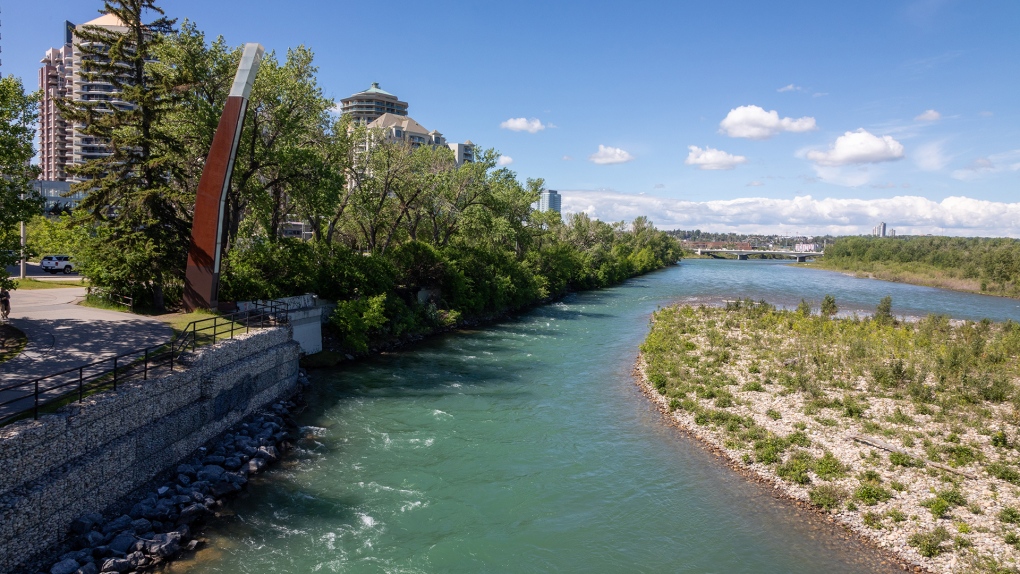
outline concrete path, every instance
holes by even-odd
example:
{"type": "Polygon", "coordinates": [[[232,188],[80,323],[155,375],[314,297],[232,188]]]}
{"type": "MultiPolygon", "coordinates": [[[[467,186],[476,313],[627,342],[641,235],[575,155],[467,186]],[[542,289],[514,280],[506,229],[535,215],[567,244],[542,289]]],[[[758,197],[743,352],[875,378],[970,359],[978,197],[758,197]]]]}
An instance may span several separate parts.
{"type": "MultiPolygon", "coordinates": [[[[16,290],[11,292],[11,324],[26,333],[28,344],[19,356],[0,365],[0,388],[19,383],[29,382],[37,378],[76,367],[119,354],[166,342],[172,337],[172,331],[168,325],[158,320],[131,314],[80,306],[74,303],[85,297],[85,288],[70,288],[31,290],[16,290]]],[[[31,391],[26,389],[0,391],[0,404],[7,403],[31,391]]],[[[0,421],[14,411],[23,408],[22,401],[0,406],[0,421]]]]}

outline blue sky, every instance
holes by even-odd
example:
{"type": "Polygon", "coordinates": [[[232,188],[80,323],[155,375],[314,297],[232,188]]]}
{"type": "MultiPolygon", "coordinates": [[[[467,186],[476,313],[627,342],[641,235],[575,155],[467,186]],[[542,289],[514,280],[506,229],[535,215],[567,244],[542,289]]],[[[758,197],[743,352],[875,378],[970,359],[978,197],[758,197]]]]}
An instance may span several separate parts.
{"type": "MultiPolygon", "coordinates": [[[[194,21],[211,37],[222,34],[232,45],[254,40],[279,53],[302,43],[316,51],[324,92],[339,99],[376,83],[410,103],[410,116],[453,141],[470,140],[500,150],[521,179],[538,176],[563,194],[564,211],[582,211],[612,221],[646,213],[661,227],[789,233],[859,233],[884,220],[902,233],[1020,236],[1020,114],[1016,105],[1020,86],[1020,2],[935,0],[831,2],[806,1],[620,2],[392,2],[381,8],[378,2],[175,0],[162,3],[170,16],[194,21]]],[[[102,4],[91,0],[50,0],[40,12],[32,2],[4,3],[2,72],[19,75],[32,87],[43,50],[60,41],[63,19],[78,23],[91,19],[102,4]]]]}

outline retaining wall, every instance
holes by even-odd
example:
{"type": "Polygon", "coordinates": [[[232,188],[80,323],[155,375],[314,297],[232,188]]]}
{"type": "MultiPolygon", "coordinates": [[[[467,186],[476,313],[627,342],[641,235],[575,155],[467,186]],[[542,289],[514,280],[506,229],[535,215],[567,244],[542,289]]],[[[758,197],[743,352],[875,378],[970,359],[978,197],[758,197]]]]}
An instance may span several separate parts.
{"type": "Polygon", "coordinates": [[[69,525],[75,518],[90,512],[102,512],[188,456],[204,444],[254,412],[293,391],[297,383],[299,347],[292,339],[290,326],[254,331],[200,350],[181,371],[93,395],[80,404],[75,403],[54,414],[0,428],[0,574],[14,573],[20,565],[42,554],[58,550],[68,536],[69,525]]]}

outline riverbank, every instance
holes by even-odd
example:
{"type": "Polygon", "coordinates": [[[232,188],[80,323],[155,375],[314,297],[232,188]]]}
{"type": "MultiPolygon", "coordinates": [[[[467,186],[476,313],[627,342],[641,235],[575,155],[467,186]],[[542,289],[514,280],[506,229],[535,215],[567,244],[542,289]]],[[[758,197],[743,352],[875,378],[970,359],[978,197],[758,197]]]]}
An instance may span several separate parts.
{"type": "Polygon", "coordinates": [[[455,321],[434,321],[427,327],[421,326],[415,330],[402,333],[398,336],[378,337],[367,342],[363,350],[352,348],[345,339],[342,332],[331,322],[323,324],[323,351],[302,358],[302,367],[310,369],[333,368],[346,361],[360,359],[403,348],[437,336],[455,332],[482,328],[521,316],[534,309],[560,301],[573,294],[606,289],[680,263],[678,261],[670,265],[665,265],[627,277],[617,283],[589,289],[565,290],[554,295],[542,298],[516,308],[505,308],[498,311],[466,317],[458,315],[455,321]]]}
{"type": "Polygon", "coordinates": [[[1020,474],[1016,466],[1015,434],[1017,369],[1013,359],[1020,348],[1020,331],[1014,326],[967,322],[957,326],[936,318],[910,324],[851,319],[835,320],[774,309],[766,305],[744,303],[723,308],[672,307],[657,312],[639,364],[642,386],[679,427],[728,458],[737,469],[758,479],[772,482],[792,499],[813,505],[904,562],[937,572],[972,571],[1014,571],[1018,557],[1020,510],[1020,474]]]}
{"type": "Polygon", "coordinates": [[[993,285],[991,289],[987,283],[977,279],[959,277],[938,269],[916,266],[910,269],[905,269],[900,266],[888,266],[881,263],[874,263],[855,265],[846,265],[832,262],[826,263],[824,258],[812,262],[797,264],[797,266],[820,269],[845,273],[858,278],[878,279],[886,281],[938,288],[961,292],[1020,299],[1020,294],[1002,291],[993,285]]]}

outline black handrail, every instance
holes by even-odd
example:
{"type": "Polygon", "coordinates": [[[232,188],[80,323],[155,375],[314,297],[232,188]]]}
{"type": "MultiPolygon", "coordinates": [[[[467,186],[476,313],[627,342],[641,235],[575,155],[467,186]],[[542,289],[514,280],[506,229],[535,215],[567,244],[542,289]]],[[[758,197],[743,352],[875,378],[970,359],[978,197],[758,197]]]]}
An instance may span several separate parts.
{"type": "Polygon", "coordinates": [[[216,315],[190,322],[182,331],[167,343],[127,352],[24,382],[0,386],[0,424],[21,418],[31,411],[33,419],[38,419],[41,408],[57,403],[72,402],[76,393],[78,402],[82,402],[87,392],[109,388],[115,389],[129,380],[147,380],[152,372],[162,368],[172,372],[180,364],[182,355],[195,352],[200,345],[210,344],[256,328],[286,324],[289,320],[288,304],[277,301],[255,301],[248,309],[224,315],[216,315]],[[4,407],[16,405],[10,413],[4,413],[4,407]],[[3,398],[3,394],[15,393],[13,398],[3,398]]]}

